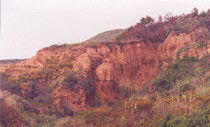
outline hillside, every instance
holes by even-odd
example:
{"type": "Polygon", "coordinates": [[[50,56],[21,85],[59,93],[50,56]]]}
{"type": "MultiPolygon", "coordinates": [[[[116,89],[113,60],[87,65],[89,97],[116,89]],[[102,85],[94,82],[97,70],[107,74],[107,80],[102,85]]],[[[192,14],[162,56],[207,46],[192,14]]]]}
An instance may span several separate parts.
{"type": "Polygon", "coordinates": [[[101,33],[93,37],[86,41],[87,43],[91,43],[106,42],[112,42],[116,41],[116,39],[119,35],[123,33],[125,31],[122,29],[115,29],[117,30],[112,30],[101,33]]]}
{"type": "Polygon", "coordinates": [[[31,58],[11,64],[4,64],[0,66],[0,104],[1,108],[0,117],[0,123],[2,127],[19,127],[23,126],[30,127],[133,127],[192,127],[196,126],[201,127],[209,127],[210,111],[210,97],[209,93],[210,85],[210,10],[199,14],[194,12],[190,14],[180,16],[168,17],[167,20],[156,22],[147,17],[142,19],[139,23],[125,30],[116,30],[107,32],[100,34],[86,42],[78,44],[65,45],[54,45],[39,50],[35,56],[31,58]]]}

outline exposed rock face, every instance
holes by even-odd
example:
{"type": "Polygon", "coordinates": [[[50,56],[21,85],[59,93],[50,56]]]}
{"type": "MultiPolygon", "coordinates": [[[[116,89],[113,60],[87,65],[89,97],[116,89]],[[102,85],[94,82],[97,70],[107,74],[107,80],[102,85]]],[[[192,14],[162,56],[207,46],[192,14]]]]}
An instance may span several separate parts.
{"type": "Polygon", "coordinates": [[[173,57],[175,60],[175,54],[178,50],[178,49],[182,47],[190,44],[194,42],[204,42],[209,40],[210,38],[210,33],[206,27],[201,27],[196,29],[190,33],[182,33],[178,35],[175,35],[171,34],[166,38],[164,42],[159,45],[158,50],[158,51],[162,57],[173,57]]]}
{"type": "MultiPolygon", "coordinates": [[[[25,72],[33,72],[38,70],[43,67],[47,64],[48,60],[50,60],[56,64],[58,64],[66,60],[70,60],[73,65],[72,71],[80,71],[83,77],[93,80],[96,87],[96,92],[99,97],[102,101],[113,101],[115,98],[120,96],[119,91],[119,87],[123,86],[141,88],[153,78],[159,71],[161,67],[166,67],[169,63],[176,59],[176,55],[178,51],[181,47],[189,45],[194,42],[203,41],[208,41],[210,37],[210,33],[206,27],[200,27],[189,33],[182,33],[178,35],[170,34],[163,42],[159,44],[155,44],[149,41],[140,41],[125,43],[102,43],[91,45],[85,46],[81,45],[73,46],[52,46],[39,51],[33,58],[14,64],[7,65],[1,66],[1,72],[5,72],[14,75],[18,75],[25,72]],[[167,60],[171,58],[171,60],[167,60]]],[[[72,108],[76,110],[79,109],[85,109],[85,105],[87,101],[87,96],[85,96],[84,89],[78,88],[77,87],[77,91],[70,91],[64,88],[60,87],[53,91],[54,93],[54,100],[55,105],[59,106],[64,102],[72,108]]],[[[204,52],[210,52],[210,47],[208,43],[207,46],[200,49],[193,49],[186,52],[182,52],[179,56],[184,56],[184,54],[191,56],[201,57],[204,52]]]]}
{"type": "MultiPolygon", "coordinates": [[[[165,40],[165,41],[158,46],[158,55],[159,53],[161,60],[162,58],[162,63],[161,63],[163,68],[165,68],[168,64],[168,63],[173,61],[175,60],[179,49],[183,47],[187,46],[195,42],[200,43],[209,41],[210,37],[210,33],[206,27],[200,27],[189,33],[182,33],[178,35],[170,34],[165,40]],[[170,60],[168,62],[168,59],[172,59],[170,60]]],[[[197,55],[189,54],[188,52],[188,56],[195,56],[197,55]]],[[[203,55],[199,56],[202,57],[203,55]]],[[[200,52],[199,49],[198,52],[200,52]]],[[[207,48],[209,48],[208,46],[207,48]]]]}
{"type": "Polygon", "coordinates": [[[91,75],[90,78],[94,79],[96,83],[97,91],[102,100],[107,101],[115,100],[113,99],[117,96],[117,88],[121,86],[128,86],[134,84],[138,84],[132,87],[141,87],[150,80],[154,75],[158,73],[159,59],[153,44],[149,42],[130,42],[132,43],[120,44],[111,43],[107,44],[102,44],[92,47],[88,47],[85,53],[80,55],[75,61],[73,67],[75,71],[82,70],[84,75],[84,76],[91,75]]]}
{"type": "Polygon", "coordinates": [[[170,34],[163,43],[161,43],[158,50],[159,50],[160,54],[163,58],[174,57],[175,52],[181,47],[182,47],[189,44],[193,42],[191,37],[190,34],[183,33],[179,35],[174,35],[170,34]]]}
{"type": "Polygon", "coordinates": [[[189,46],[180,48],[177,53],[177,57],[182,58],[185,56],[191,56],[199,58],[199,59],[209,54],[210,54],[210,41],[206,42],[200,43],[193,43],[190,45],[189,46]]]}
{"type": "Polygon", "coordinates": [[[58,64],[63,61],[67,59],[75,58],[79,56],[83,51],[85,49],[80,48],[80,44],[76,47],[70,47],[66,45],[60,45],[62,46],[54,45],[40,50],[39,50],[35,56],[30,59],[24,60],[15,64],[0,65],[0,72],[5,72],[14,76],[17,76],[26,72],[28,72],[29,73],[38,71],[39,69],[43,67],[50,61],[56,63],[54,64],[58,64]]]}

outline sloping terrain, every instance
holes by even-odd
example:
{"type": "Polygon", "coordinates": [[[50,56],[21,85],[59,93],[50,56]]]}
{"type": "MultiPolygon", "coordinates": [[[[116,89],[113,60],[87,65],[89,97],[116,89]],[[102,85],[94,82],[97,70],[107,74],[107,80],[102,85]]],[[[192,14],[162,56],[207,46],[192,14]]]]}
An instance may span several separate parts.
{"type": "Polygon", "coordinates": [[[112,42],[116,41],[116,38],[126,30],[120,29],[115,29],[117,30],[112,30],[101,33],[93,37],[88,40],[87,39],[87,43],[91,43],[106,42],[112,42]]]}
{"type": "Polygon", "coordinates": [[[62,127],[70,126],[74,127],[85,126],[89,127],[93,126],[98,127],[147,127],[152,126],[163,127],[182,126],[180,127],[201,126],[209,126],[209,103],[210,103],[208,91],[210,83],[210,55],[210,11],[206,11],[205,15],[197,14],[189,14],[185,16],[180,16],[172,17],[167,20],[147,25],[140,23],[122,32],[118,31],[113,34],[109,32],[108,37],[113,36],[115,39],[111,41],[100,35],[94,39],[100,42],[96,43],[86,43],[67,45],[55,45],[41,49],[34,57],[16,63],[0,65],[0,89],[1,114],[1,125],[5,127],[31,126],[56,127],[62,127]],[[120,34],[117,38],[115,33],[120,34]]]}

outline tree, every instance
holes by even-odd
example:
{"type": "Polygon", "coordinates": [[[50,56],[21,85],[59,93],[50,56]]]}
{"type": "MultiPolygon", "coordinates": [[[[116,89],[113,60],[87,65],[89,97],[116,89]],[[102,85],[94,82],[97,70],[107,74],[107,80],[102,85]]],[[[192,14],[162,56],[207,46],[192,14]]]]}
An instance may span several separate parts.
{"type": "Polygon", "coordinates": [[[143,17],[140,21],[140,23],[146,26],[146,25],[150,25],[154,23],[154,19],[149,16],[145,16],[147,17],[143,17]]]}
{"type": "Polygon", "coordinates": [[[193,8],[191,12],[192,16],[193,17],[198,16],[198,9],[197,8],[193,8]]]}
{"type": "Polygon", "coordinates": [[[141,18],[140,23],[144,25],[146,24],[146,20],[143,16],[143,18],[141,18]]]}
{"type": "Polygon", "coordinates": [[[169,13],[167,13],[164,17],[164,21],[170,21],[172,19],[173,15],[171,12],[169,13]]]}

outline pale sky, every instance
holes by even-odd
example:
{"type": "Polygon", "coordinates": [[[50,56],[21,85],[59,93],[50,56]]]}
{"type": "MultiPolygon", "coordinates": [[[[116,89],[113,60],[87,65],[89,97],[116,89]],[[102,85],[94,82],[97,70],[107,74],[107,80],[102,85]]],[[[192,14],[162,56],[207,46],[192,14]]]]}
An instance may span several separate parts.
{"type": "Polygon", "coordinates": [[[82,42],[97,34],[108,30],[120,28],[126,28],[137,23],[141,17],[148,15],[156,18],[160,15],[164,15],[167,13],[172,12],[174,15],[191,12],[192,8],[196,7],[201,11],[202,9],[206,11],[210,6],[210,0],[1,0],[1,30],[0,53],[0,59],[28,58],[33,56],[40,49],[47,46],[55,44],[69,43],[82,42]]]}

